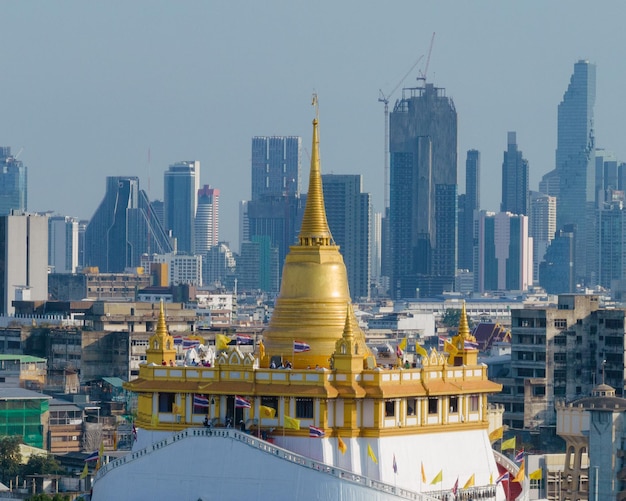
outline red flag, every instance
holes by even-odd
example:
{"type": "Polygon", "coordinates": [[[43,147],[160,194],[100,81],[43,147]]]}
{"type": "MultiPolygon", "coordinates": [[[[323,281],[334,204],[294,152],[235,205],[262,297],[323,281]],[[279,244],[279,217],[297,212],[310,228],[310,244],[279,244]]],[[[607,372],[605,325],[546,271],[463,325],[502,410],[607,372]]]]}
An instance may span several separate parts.
{"type": "Polygon", "coordinates": [[[452,490],[453,495],[456,495],[458,490],[458,482],[459,484],[458,476],[454,484],[452,490]]]}

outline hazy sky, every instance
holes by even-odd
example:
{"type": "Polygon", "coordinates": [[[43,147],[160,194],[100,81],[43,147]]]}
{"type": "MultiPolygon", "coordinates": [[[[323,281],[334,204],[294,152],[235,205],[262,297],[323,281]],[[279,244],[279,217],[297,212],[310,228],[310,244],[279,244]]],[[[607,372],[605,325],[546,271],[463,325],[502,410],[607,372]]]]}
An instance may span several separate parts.
{"type": "MultiPolygon", "coordinates": [[[[622,1],[404,1],[388,2],[358,1],[124,1],[88,2],[82,1],[2,2],[0,97],[0,145],[9,145],[29,169],[29,209],[90,218],[104,195],[106,175],[137,175],[152,199],[162,199],[163,171],[178,160],[201,160],[201,182],[220,189],[220,238],[236,245],[238,201],[250,197],[250,138],[255,135],[303,135],[303,183],[306,190],[313,112],[310,102],[314,89],[319,95],[322,172],[363,174],[364,190],[372,193],[376,211],[383,210],[383,105],[377,101],[379,89],[389,93],[428,48],[433,31],[436,35],[427,78],[454,99],[458,115],[459,193],[464,192],[465,151],[472,148],[482,151],[482,208],[497,210],[500,200],[502,158],[508,131],[517,131],[518,144],[530,166],[532,190],[543,175],[554,167],[557,108],[578,58],[597,63],[596,143],[626,161],[626,79],[625,36],[626,3],[622,1]]],[[[404,83],[412,87],[426,56],[404,83]]],[[[399,89],[390,100],[402,97],[399,89]]]]}

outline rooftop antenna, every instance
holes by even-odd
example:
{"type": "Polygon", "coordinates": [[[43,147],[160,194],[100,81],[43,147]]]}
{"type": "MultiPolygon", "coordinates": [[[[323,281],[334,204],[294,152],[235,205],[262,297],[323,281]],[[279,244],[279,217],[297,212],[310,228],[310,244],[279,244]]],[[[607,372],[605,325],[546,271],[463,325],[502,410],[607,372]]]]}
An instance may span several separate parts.
{"type": "Polygon", "coordinates": [[[390,98],[419,63],[423,59],[424,55],[421,55],[408,71],[393,89],[393,90],[385,95],[381,89],[379,89],[379,95],[378,102],[384,103],[384,119],[385,123],[384,136],[384,197],[384,204],[385,212],[389,207],[389,117],[388,106],[390,98]]]}

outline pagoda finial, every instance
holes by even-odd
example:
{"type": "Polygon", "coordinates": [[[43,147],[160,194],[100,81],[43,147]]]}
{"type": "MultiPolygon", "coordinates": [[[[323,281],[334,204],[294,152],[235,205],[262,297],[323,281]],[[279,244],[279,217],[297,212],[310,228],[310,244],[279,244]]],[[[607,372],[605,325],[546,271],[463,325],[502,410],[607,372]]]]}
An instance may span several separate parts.
{"type": "Polygon", "coordinates": [[[466,306],[465,301],[463,301],[462,309],[461,311],[458,329],[458,336],[465,340],[474,340],[470,333],[469,326],[467,319],[466,306]]]}
{"type": "Polygon", "coordinates": [[[156,331],[157,336],[164,337],[168,335],[167,325],[166,325],[163,300],[161,298],[160,303],[160,309],[159,314],[156,331]]]}
{"type": "Polygon", "coordinates": [[[313,135],[308,195],[299,236],[299,242],[301,246],[313,246],[311,245],[324,246],[333,245],[332,238],[328,224],[325,210],[321,174],[319,148],[318,117],[318,105],[317,94],[314,94],[312,103],[316,108],[316,117],[313,121],[313,135]]]}

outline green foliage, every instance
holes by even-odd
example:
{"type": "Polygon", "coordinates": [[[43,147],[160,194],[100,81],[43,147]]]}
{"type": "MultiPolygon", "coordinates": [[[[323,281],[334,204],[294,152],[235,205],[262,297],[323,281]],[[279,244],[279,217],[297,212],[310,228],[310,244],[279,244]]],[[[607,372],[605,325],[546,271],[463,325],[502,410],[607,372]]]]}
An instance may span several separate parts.
{"type": "Polygon", "coordinates": [[[57,460],[51,455],[31,455],[26,465],[22,466],[21,476],[40,474],[55,474],[62,473],[63,469],[57,460]]]}
{"type": "Polygon", "coordinates": [[[20,472],[21,468],[22,457],[19,445],[22,443],[22,436],[5,436],[0,438],[0,479],[3,483],[8,484],[8,481],[16,476],[20,472]]]}
{"type": "Polygon", "coordinates": [[[442,322],[444,326],[449,327],[458,327],[461,315],[461,309],[446,309],[442,318],[442,322]]]}
{"type": "Polygon", "coordinates": [[[26,497],[26,501],[70,501],[70,495],[64,495],[57,493],[52,496],[48,494],[42,493],[40,494],[36,494],[27,498],[26,497]]]}

